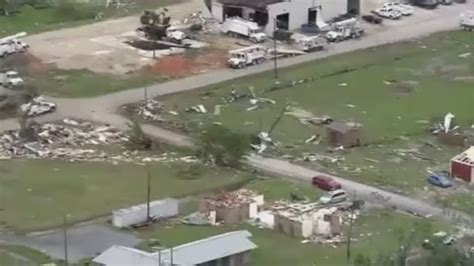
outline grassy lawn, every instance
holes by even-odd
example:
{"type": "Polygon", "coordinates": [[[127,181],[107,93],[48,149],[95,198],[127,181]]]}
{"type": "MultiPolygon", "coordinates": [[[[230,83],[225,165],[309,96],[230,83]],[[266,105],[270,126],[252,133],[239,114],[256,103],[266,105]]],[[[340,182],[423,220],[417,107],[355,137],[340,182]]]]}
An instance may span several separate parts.
{"type": "Polygon", "coordinates": [[[451,208],[457,209],[469,214],[474,215],[474,196],[472,192],[464,192],[462,193],[449,195],[442,200],[442,203],[451,208]]]}
{"type": "MultiPolygon", "coordinates": [[[[66,214],[70,215],[72,222],[106,214],[118,208],[145,202],[146,198],[146,169],[142,166],[126,163],[114,164],[94,162],[75,162],[44,160],[9,160],[0,162],[0,204],[1,222],[7,227],[20,231],[39,229],[51,227],[61,223],[61,217],[66,214]]],[[[165,197],[180,197],[241,184],[246,181],[249,175],[231,170],[208,167],[199,167],[193,171],[192,177],[181,173],[190,167],[183,163],[174,162],[150,164],[152,199],[159,199],[165,197]]]]}
{"type": "Polygon", "coordinates": [[[57,97],[89,97],[106,94],[127,89],[140,87],[160,81],[162,78],[156,75],[146,74],[135,74],[122,77],[113,75],[99,74],[86,70],[60,70],[56,69],[47,72],[46,74],[39,74],[31,76],[28,80],[31,85],[40,89],[41,93],[57,97]]]}
{"type": "Polygon", "coordinates": [[[0,265],[12,265],[10,266],[20,265],[29,266],[47,264],[45,263],[50,263],[53,261],[49,257],[35,250],[22,246],[0,245],[0,265]]]}
{"type": "MultiPolygon", "coordinates": [[[[0,37],[9,35],[24,31],[31,34],[68,27],[78,26],[99,21],[93,18],[95,17],[83,16],[76,17],[63,13],[58,8],[44,8],[36,9],[29,6],[23,6],[12,16],[8,17],[4,16],[0,16],[0,25],[2,25],[0,32],[0,37]]],[[[162,0],[140,0],[134,1],[137,5],[133,7],[125,9],[118,9],[114,7],[107,8],[93,5],[90,7],[80,5],[78,8],[86,9],[87,8],[92,8],[95,13],[101,12],[103,15],[103,19],[114,18],[130,15],[141,12],[143,9],[154,8],[180,1],[162,0]]]]}
{"type": "Polygon", "coordinates": [[[272,138],[280,143],[276,155],[289,154],[301,158],[303,153],[314,153],[338,157],[342,159],[337,163],[319,162],[316,166],[329,171],[346,175],[373,184],[391,186],[409,191],[424,184],[426,169],[440,168],[447,164],[446,159],[459,152],[462,148],[451,148],[436,144],[440,149],[434,148],[425,142],[437,143],[427,130],[433,120],[438,121],[448,112],[455,114],[457,123],[464,128],[470,127],[473,121],[472,101],[474,97],[473,82],[459,80],[474,75],[473,57],[463,58],[458,55],[473,51],[464,44],[474,45],[474,40],[469,32],[449,32],[436,34],[420,40],[372,48],[336,56],[281,70],[280,84],[288,84],[295,80],[295,85],[276,90],[269,90],[276,85],[270,72],[211,86],[202,90],[167,96],[161,99],[170,110],[179,111],[180,116],[164,115],[166,120],[176,122],[183,121],[189,129],[198,132],[209,123],[220,122],[225,126],[240,132],[254,134],[262,130],[268,130],[286,104],[317,116],[328,115],[341,122],[357,122],[363,125],[363,147],[339,153],[327,153],[328,145],[323,141],[319,144],[306,144],[305,140],[314,134],[325,136],[325,128],[309,124],[304,126],[294,115],[285,115],[272,133],[272,138]],[[276,104],[264,104],[256,110],[246,111],[251,105],[247,99],[228,104],[223,99],[229,96],[233,87],[239,93],[248,93],[248,86],[253,86],[257,96],[275,100],[276,104]],[[206,115],[184,112],[187,107],[203,103],[209,111],[206,115]],[[417,148],[422,159],[394,152],[395,149],[410,149],[417,148]],[[225,105],[218,116],[213,115],[214,105],[225,105]],[[297,81],[312,78],[300,85],[297,81]],[[380,163],[370,162],[373,158],[380,163]]]}
{"type": "MultiPolygon", "coordinates": [[[[248,225],[241,225],[233,227],[226,226],[204,227],[196,226],[174,225],[172,226],[164,226],[154,230],[141,230],[137,233],[143,238],[158,239],[162,245],[169,247],[177,245],[233,230],[248,229],[253,235],[252,239],[259,247],[252,252],[252,265],[273,265],[277,266],[296,265],[306,266],[310,265],[331,266],[351,265],[346,260],[346,249],[344,245],[337,248],[308,243],[303,245],[300,240],[266,229],[261,229],[248,225]]],[[[359,253],[375,257],[381,253],[393,254],[396,250],[401,233],[409,231],[421,225],[425,225],[426,221],[415,217],[384,211],[371,211],[370,213],[360,216],[356,221],[354,227],[354,236],[358,240],[352,244],[352,259],[359,253]]],[[[433,231],[443,226],[434,224],[433,231]]]]}

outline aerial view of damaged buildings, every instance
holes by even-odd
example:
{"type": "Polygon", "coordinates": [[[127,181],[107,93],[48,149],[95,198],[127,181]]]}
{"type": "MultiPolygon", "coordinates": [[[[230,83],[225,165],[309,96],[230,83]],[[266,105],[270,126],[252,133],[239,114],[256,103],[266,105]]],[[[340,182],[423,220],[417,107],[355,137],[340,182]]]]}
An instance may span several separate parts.
{"type": "MultiPolygon", "coordinates": [[[[37,160],[106,163],[114,166],[129,164],[143,166],[161,163],[182,163],[192,176],[195,167],[214,169],[234,146],[222,144],[226,130],[206,145],[207,156],[173,150],[173,145],[193,149],[205,123],[224,128],[229,120],[250,119],[232,130],[260,126],[245,145],[247,149],[238,159],[238,169],[227,170],[254,176],[244,185],[214,188],[188,194],[164,193],[158,197],[149,181],[141,205],[131,199],[122,209],[108,210],[107,224],[130,234],[163,227],[229,228],[226,232],[199,239],[172,247],[163,245],[151,251],[117,241],[108,242],[95,251],[95,258],[87,257],[95,265],[254,265],[252,253],[264,248],[250,230],[267,230],[315,247],[348,248],[357,240],[351,229],[359,218],[376,210],[394,211],[419,219],[463,225],[463,233],[436,232],[448,246],[472,232],[471,214],[474,204],[464,208],[447,203],[428,199],[433,195],[445,199],[462,195],[462,201],[469,202],[474,174],[474,125],[461,125],[454,110],[432,120],[417,120],[416,124],[425,128],[428,136],[416,144],[398,145],[410,138],[397,136],[393,143],[364,142],[375,134],[369,118],[366,123],[345,120],[327,115],[318,116],[296,105],[290,96],[278,96],[280,101],[288,101],[281,110],[259,114],[257,120],[231,113],[232,106],[244,107],[235,112],[250,114],[278,104],[276,99],[263,93],[295,90],[335,74],[318,68],[318,73],[287,75],[285,67],[316,61],[330,56],[421,37],[432,33],[451,30],[471,35],[471,41],[456,56],[457,60],[472,60],[474,13],[471,2],[463,0],[185,0],[165,6],[140,6],[145,1],[106,0],[96,1],[116,10],[139,10],[126,16],[127,24],[105,24],[91,33],[86,30],[95,24],[64,29],[69,38],[52,31],[35,35],[26,30],[7,35],[0,26],[0,176],[3,166],[14,160],[37,160]],[[420,190],[408,188],[412,183],[383,182],[360,178],[367,173],[379,171],[388,160],[404,169],[403,160],[420,164],[414,171],[423,178],[420,190]],[[300,141],[284,143],[285,137],[300,135],[277,132],[280,127],[288,127],[289,122],[281,122],[284,115],[296,118],[298,125],[318,127],[300,141]],[[83,88],[94,85],[103,86],[105,92],[81,93],[83,88]],[[262,188],[257,185],[270,179],[282,182],[284,189],[270,185],[262,188]],[[182,95],[182,99],[173,98],[175,94],[196,89],[200,94],[182,95]],[[321,143],[325,150],[317,153],[307,147],[321,143]],[[71,92],[60,91],[76,82],[79,90],[71,92]],[[88,75],[105,79],[89,80],[82,85],[80,80],[88,75]],[[66,71],[89,71],[78,78],[66,71]],[[429,27],[441,20],[447,21],[438,28],[429,27]],[[266,75],[263,83],[252,75],[266,75]],[[189,212],[187,202],[198,203],[189,212]],[[434,150],[435,155],[431,158],[425,148],[434,150]],[[55,71],[60,74],[41,79],[55,71]],[[35,61],[26,65],[24,58],[35,61]],[[352,174],[358,179],[346,178],[352,174]]],[[[385,76],[381,86],[393,87],[397,97],[409,97],[418,81],[399,81],[385,76]]],[[[68,262],[67,245],[64,257],[45,248],[47,255],[68,262]]],[[[358,108],[354,102],[344,103],[342,115],[358,108]]],[[[338,80],[335,87],[355,90],[348,81],[338,80]]],[[[421,42],[413,41],[422,51],[437,50],[421,42]]],[[[465,120],[474,121],[474,103],[469,110],[465,120]]],[[[456,80],[473,84],[473,77],[465,75],[456,80]]],[[[338,74],[352,71],[351,61],[338,74]]],[[[3,239],[0,225],[0,266],[3,239]]],[[[188,186],[184,177],[178,186],[188,186]]]]}

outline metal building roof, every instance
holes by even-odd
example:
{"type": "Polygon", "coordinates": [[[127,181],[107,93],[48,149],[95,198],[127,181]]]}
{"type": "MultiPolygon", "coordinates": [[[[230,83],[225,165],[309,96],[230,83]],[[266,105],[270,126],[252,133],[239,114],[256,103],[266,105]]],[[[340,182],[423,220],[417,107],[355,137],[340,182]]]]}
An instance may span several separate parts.
{"type": "MultiPolygon", "coordinates": [[[[173,248],[172,252],[173,262],[174,265],[188,266],[202,263],[252,250],[258,247],[247,238],[251,236],[251,233],[245,230],[240,231],[235,231],[215,236],[181,245],[173,248]]],[[[150,253],[136,249],[119,246],[113,246],[95,258],[93,261],[107,266],[120,266],[124,265],[131,266],[145,266],[158,265],[158,258],[161,257],[162,265],[169,265],[171,258],[171,249],[162,250],[158,256],[158,252],[150,253]]]]}
{"type": "Polygon", "coordinates": [[[105,265],[110,266],[125,266],[123,265],[132,266],[151,266],[157,265],[157,258],[154,258],[150,253],[142,251],[137,249],[114,245],[93,259],[94,262],[105,265]]]}
{"type": "MultiPolygon", "coordinates": [[[[194,265],[215,260],[221,258],[255,249],[257,246],[247,238],[251,236],[251,233],[245,230],[235,231],[192,242],[173,248],[173,263],[179,265],[194,265]]],[[[170,250],[167,250],[161,254],[165,261],[170,262],[170,250]]]]}

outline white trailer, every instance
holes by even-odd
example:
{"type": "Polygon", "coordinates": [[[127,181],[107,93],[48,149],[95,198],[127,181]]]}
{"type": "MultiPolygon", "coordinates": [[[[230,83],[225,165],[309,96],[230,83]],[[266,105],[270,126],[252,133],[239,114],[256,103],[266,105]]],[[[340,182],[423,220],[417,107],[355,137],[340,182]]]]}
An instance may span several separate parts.
{"type": "Polygon", "coordinates": [[[0,86],[7,87],[15,87],[23,85],[24,83],[23,79],[21,78],[17,72],[13,71],[6,71],[8,72],[0,73],[0,86]]]}
{"type": "MultiPolygon", "coordinates": [[[[147,216],[147,205],[145,204],[138,205],[123,209],[113,211],[112,216],[112,224],[119,228],[124,228],[141,223],[146,222],[148,217],[147,216]]],[[[150,202],[150,217],[154,219],[154,220],[172,217],[178,215],[179,205],[177,200],[173,198],[167,198],[162,200],[150,202]]]]}
{"type": "Polygon", "coordinates": [[[230,18],[225,20],[222,26],[222,32],[232,37],[239,36],[237,35],[243,36],[247,38],[251,41],[257,43],[264,42],[267,38],[266,34],[262,32],[260,27],[256,23],[242,19],[238,17],[230,18]]]}
{"type": "Polygon", "coordinates": [[[259,64],[264,62],[267,54],[267,48],[263,46],[259,45],[252,46],[235,50],[229,51],[230,58],[228,61],[229,66],[233,68],[243,68],[249,65],[259,64]]]}
{"type": "Polygon", "coordinates": [[[22,32],[11,36],[5,37],[0,39],[0,57],[5,57],[12,54],[17,53],[26,52],[29,47],[28,45],[18,39],[19,38],[26,36],[26,32],[22,32]]]}
{"type": "Polygon", "coordinates": [[[460,15],[460,26],[464,29],[470,31],[472,31],[474,28],[474,11],[473,11],[470,10],[465,12],[460,15]]]}

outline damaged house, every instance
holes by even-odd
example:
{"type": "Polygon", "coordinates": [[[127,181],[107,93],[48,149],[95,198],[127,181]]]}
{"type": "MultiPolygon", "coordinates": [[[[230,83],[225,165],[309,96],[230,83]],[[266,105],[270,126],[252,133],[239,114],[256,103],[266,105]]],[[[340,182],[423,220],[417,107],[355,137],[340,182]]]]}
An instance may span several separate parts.
{"type": "Polygon", "coordinates": [[[212,0],[210,6],[212,14],[217,21],[222,22],[231,17],[240,17],[247,20],[255,22],[262,27],[267,35],[272,36],[275,28],[292,31],[301,28],[302,25],[309,24],[316,25],[321,28],[327,25],[325,21],[347,13],[351,13],[358,14],[360,9],[360,0],[259,0],[255,1],[249,0],[212,0]]]}

